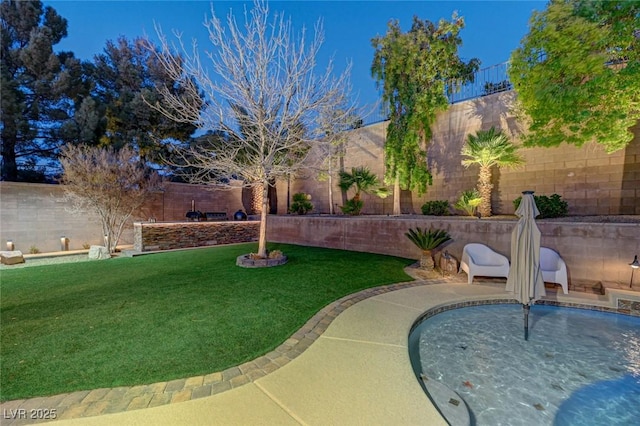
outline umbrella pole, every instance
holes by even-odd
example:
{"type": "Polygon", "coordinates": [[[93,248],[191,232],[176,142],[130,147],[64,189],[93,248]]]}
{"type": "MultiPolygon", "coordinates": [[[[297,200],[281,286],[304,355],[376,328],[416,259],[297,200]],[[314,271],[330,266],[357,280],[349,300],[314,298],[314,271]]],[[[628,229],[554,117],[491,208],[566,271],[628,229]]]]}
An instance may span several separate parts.
{"type": "Polygon", "coordinates": [[[524,337],[526,342],[528,339],[528,331],[529,333],[528,324],[528,320],[530,308],[530,305],[523,305],[524,313],[524,337]]]}

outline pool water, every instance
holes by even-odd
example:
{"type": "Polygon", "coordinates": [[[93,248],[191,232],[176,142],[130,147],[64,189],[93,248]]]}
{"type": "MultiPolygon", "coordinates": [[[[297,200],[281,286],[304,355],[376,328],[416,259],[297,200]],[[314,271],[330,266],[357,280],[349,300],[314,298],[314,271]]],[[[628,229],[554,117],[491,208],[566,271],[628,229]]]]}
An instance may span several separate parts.
{"type": "Polygon", "coordinates": [[[422,369],[421,373],[446,385],[460,395],[468,406],[472,424],[481,425],[639,425],[640,413],[640,318],[588,310],[537,305],[532,307],[529,317],[529,341],[524,341],[522,305],[513,304],[475,306],[445,311],[424,321],[413,331],[411,341],[418,345],[419,362],[413,361],[422,369]]]}

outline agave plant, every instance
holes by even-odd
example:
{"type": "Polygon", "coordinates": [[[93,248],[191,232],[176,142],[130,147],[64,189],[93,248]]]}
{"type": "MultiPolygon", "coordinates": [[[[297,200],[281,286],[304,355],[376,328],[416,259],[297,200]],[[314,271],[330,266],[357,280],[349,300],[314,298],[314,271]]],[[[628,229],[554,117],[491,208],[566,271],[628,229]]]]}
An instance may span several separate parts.
{"type": "Polygon", "coordinates": [[[435,266],[435,262],[433,258],[432,250],[437,248],[444,243],[452,239],[446,230],[429,228],[429,230],[424,230],[417,226],[416,229],[411,229],[405,234],[409,240],[422,250],[422,256],[420,260],[420,266],[427,269],[432,270],[435,266]]]}

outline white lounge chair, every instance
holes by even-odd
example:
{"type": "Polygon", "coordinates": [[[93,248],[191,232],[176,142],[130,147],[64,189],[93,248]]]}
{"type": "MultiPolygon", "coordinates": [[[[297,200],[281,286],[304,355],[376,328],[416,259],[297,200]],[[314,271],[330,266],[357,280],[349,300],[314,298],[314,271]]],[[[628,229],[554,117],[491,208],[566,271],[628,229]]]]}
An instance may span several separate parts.
{"type": "Polygon", "coordinates": [[[464,246],[460,266],[460,270],[464,270],[468,275],[468,283],[471,284],[475,276],[479,276],[502,277],[507,278],[509,274],[509,260],[504,256],[494,251],[486,245],[477,243],[471,243],[464,246]]]}
{"type": "Polygon", "coordinates": [[[557,252],[549,248],[541,247],[540,250],[540,266],[542,271],[543,279],[546,282],[560,284],[563,290],[564,294],[568,294],[568,282],[566,265],[564,261],[557,252]]]}

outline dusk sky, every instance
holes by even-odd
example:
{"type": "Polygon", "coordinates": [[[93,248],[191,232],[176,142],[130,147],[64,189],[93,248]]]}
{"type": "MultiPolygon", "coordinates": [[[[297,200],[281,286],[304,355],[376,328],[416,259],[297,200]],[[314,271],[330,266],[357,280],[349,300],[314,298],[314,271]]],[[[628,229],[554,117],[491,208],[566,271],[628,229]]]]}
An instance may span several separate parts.
{"type": "MultiPolygon", "coordinates": [[[[465,18],[466,27],[462,32],[463,45],[458,53],[465,60],[475,57],[480,59],[482,68],[507,61],[512,50],[518,47],[521,39],[528,31],[528,21],[533,10],[544,10],[547,1],[463,1],[442,0],[434,1],[269,1],[270,12],[282,12],[291,17],[296,32],[304,26],[311,31],[319,18],[323,20],[325,39],[318,62],[323,68],[331,55],[339,72],[349,60],[353,63],[351,80],[358,105],[375,103],[380,96],[369,70],[374,52],[370,40],[377,35],[385,35],[389,20],[398,19],[403,29],[409,30],[413,15],[436,22],[441,18],[450,19],[454,11],[465,18]]],[[[89,60],[103,51],[106,40],[115,40],[123,34],[130,40],[146,35],[157,42],[154,22],[161,26],[165,34],[171,36],[173,29],[182,32],[185,40],[196,38],[203,50],[211,48],[203,25],[205,14],[210,15],[211,1],[161,1],[157,0],[137,1],[44,1],[44,4],[55,8],[59,14],[68,20],[68,37],[53,48],[57,50],[71,50],[79,58],[89,60]]],[[[213,1],[214,9],[218,17],[225,17],[231,9],[241,23],[244,5],[251,7],[252,2],[234,1],[213,1]]]]}

